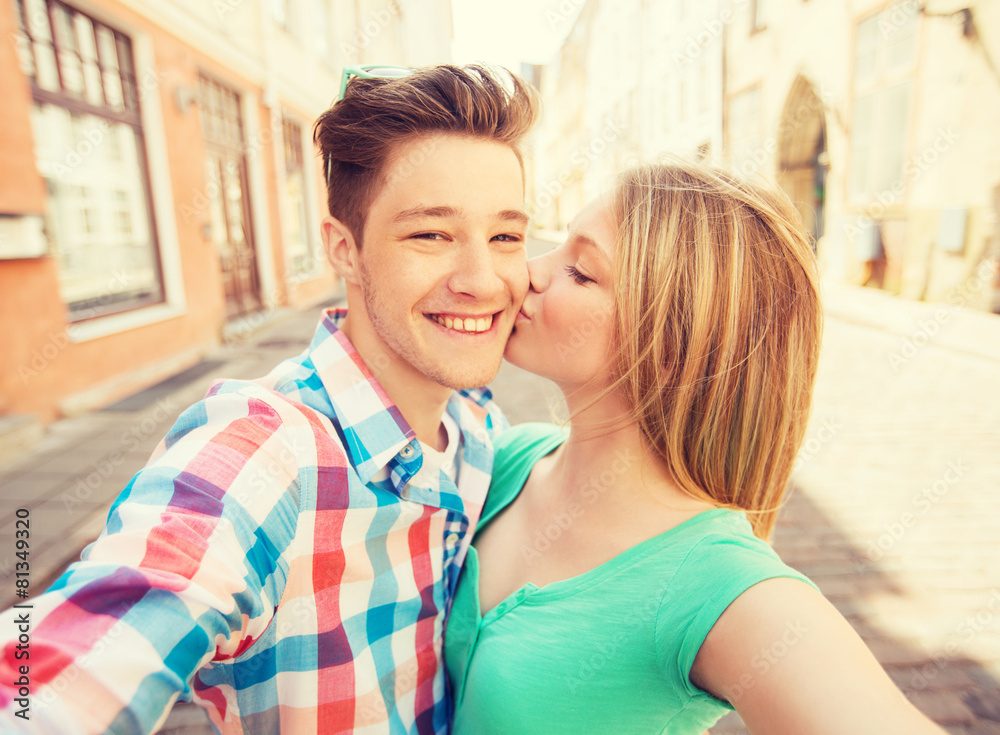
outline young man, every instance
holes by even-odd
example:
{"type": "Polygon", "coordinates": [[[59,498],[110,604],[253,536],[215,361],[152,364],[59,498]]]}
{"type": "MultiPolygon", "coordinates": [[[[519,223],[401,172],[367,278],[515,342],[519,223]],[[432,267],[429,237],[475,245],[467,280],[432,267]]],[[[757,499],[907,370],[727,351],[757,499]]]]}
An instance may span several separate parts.
{"type": "Polygon", "coordinates": [[[493,379],[527,285],[523,169],[518,145],[536,117],[535,96],[524,83],[475,67],[440,66],[396,78],[358,78],[314,127],[327,172],[330,213],[322,228],[332,261],[347,285],[348,309],[324,313],[310,348],[257,381],[217,381],[204,400],[188,409],[115,503],[104,533],[48,592],[32,601],[30,659],[18,657],[17,631],[0,630],[0,731],[70,733],[154,731],[179,696],[202,704],[222,733],[446,733],[450,709],[441,649],[443,627],[457,577],[485,498],[492,466],[491,439],[506,423],[481,386],[493,379]],[[23,664],[29,664],[29,696],[16,684],[23,664]]]}

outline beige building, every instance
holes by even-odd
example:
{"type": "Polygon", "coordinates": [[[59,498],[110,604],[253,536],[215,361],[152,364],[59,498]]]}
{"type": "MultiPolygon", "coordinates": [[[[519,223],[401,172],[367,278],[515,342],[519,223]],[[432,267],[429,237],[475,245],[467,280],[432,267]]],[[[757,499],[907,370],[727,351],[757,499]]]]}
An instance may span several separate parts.
{"type": "Polygon", "coordinates": [[[778,181],[795,202],[814,237],[825,276],[875,286],[910,297],[990,309],[997,308],[1000,190],[1000,14],[998,0],[972,3],[865,0],[724,0],[702,3],[680,0],[616,3],[588,0],[564,46],[542,75],[548,117],[542,137],[554,153],[539,156],[539,181],[566,179],[562,199],[539,214],[544,227],[562,227],[583,202],[607,183],[611,172],[632,158],[677,153],[719,160],[749,175],[758,172],[778,181]],[[566,165],[567,155],[592,142],[602,116],[622,122],[622,132],[585,166],[566,165]]]}
{"type": "Polygon", "coordinates": [[[728,132],[734,161],[758,160],[760,171],[777,178],[802,211],[807,225],[818,238],[818,254],[827,276],[877,286],[910,297],[991,309],[996,293],[1000,157],[1000,3],[914,2],[759,1],[742,29],[734,23],[726,45],[728,132]]]}
{"type": "Polygon", "coordinates": [[[540,82],[546,111],[536,150],[537,173],[534,203],[536,222],[544,228],[561,229],[584,204],[601,192],[618,171],[630,163],[671,151],[704,158],[722,150],[722,33],[712,22],[720,13],[720,0],[707,0],[701,3],[589,0],[581,9],[566,40],[550,64],[544,66],[540,82]]]}
{"type": "Polygon", "coordinates": [[[102,406],[192,365],[223,339],[255,329],[283,308],[312,307],[331,298],[337,282],[321,247],[319,222],[328,213],[321,166],[312,146],[312,123],[337,95],[344,65],[363,63],[417,65],[449,61],[452,25],[449,0],[16,0],[0,4],[0,35],[13,42],[0,46],[0,119],[5,135],[0,147],[0,325],[6,340],[0,355],[0,430],[34,416],[42,421],[102,406]]]}

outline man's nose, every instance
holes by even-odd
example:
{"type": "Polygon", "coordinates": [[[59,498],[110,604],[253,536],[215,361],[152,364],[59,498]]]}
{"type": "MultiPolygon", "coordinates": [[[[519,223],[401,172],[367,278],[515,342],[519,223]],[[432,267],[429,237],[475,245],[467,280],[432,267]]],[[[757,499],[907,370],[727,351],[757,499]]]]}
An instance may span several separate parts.
{"type": "Polygon", "coordinates": [[[466,243],[457,254],[458,263],[448,283],[452,291],[470,296],[478,300],[487,300],[495,297],[504,290],[504,282],[499,273],[497,260],[488,242],[466,243]]]}

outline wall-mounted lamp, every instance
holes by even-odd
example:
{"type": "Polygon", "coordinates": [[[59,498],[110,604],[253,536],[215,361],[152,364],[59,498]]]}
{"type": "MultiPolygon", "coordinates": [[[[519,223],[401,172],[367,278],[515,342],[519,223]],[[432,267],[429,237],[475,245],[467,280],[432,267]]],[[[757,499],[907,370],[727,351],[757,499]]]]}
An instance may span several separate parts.
{"type": "Polygon", "coordinates": [[[177,86],[174,90],[174,100],[178,111],[182,114],[186,113],[189,107],[199,102],[199,93],[195,90],[187,87],[177,86]]]}
{"type": "Polygon", "coordinates": [[[931,17],[955,19],[961,23],[963,37],[968,38],[972,38],[976,33],[975,25],[971,7],[965,7],[957,10],[937,13],[928,11],[925,4],[920,7],[920,13],[927,17],[931,17]]]}
{"type": "Polygon", "coordinates": [[[994,60],[989,49],[984,43],[977,28],[976,19],[972,7],[968,6],[957,10],[937,13],[927,11],[926,5],[922,5],[919,12],[926,17],[951,19],[957,24],[961,24],[962,34],[965,39],[978,48],[993,75],[1000,81],[1000,65],[994,60]]]}
{"type": "Polygon", "coordinates": [[[973,19],[972,9],[970,7],[966,7],[959,10],[954,13],[954,16],[960,16],[962,27],[962,33],[965,38],[972,38],[975,34],[975,27],[973,19]]]}

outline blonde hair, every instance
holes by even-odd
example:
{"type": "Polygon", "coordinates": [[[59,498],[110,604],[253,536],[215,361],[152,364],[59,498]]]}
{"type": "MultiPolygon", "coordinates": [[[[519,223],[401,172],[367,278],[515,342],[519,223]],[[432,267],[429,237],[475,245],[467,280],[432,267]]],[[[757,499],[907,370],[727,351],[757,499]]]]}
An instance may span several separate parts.
{"type": "Polygon", "coordinates": [[[801,228],[799,215],[786,196],[774,186],[742,181],[728,173],[699,164],[673,161],[634,168],[620,176],[615,192],[617,231],[614,383],[608,390],[621,392],[651,452],[661,460],[680,489],[695,498],[746,511],[757,537],[770,537],[806,427],[819,352],[822,324],[816,264],[811,243],[801,228]]]}

